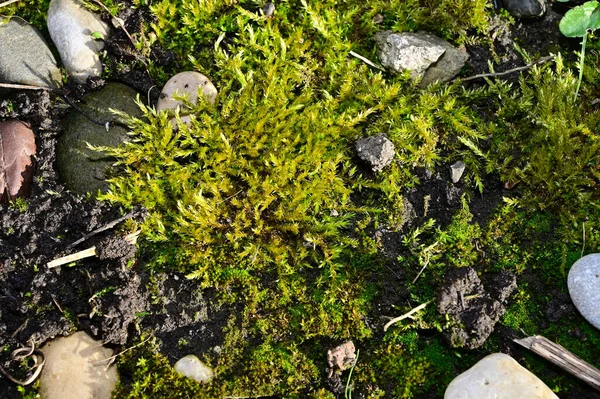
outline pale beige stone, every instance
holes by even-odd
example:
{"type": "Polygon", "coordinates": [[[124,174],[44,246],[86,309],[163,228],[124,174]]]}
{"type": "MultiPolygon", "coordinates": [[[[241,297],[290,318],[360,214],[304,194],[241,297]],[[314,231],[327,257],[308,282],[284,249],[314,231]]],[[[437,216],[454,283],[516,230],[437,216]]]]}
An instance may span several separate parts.
{"type": "Polygon", "coordinates": [[[187,355],[175,363],[174,367],[175,371],[184,376],[192,379],[200,383],[208,382],[214,378],[214,371],[210,367],[206,365],[195,356],[193,355],[187,355]]]}
{"type": "Polygon", "coordinates": [[[78,332],[70,336],[59,338],[48,343],[41,348],[46,358],[46,362],[40,377],[40,391],[43,399],[111,399],[111,393],[117,384],[119,379],[115,365],[106,368],[107,362],[98,362],[113,356],[113,351],[102,346],[101,342],[96,341],[83,332],[78,332]]]}
{"type": "Polygon", "coordinates": [[[201,89],[204,96],[211,104],[215,102],[218,91],[210,80],[204,75],[200,73],[191,71],[182,72],[174,76],[165,84],[158,100],[157,107],[157,111],[170,110],[174,110],[180,106],[182,111],[180,115],[181,121],[186,124],[189,124],[191,119],[189,115],[186,115],[183,102],[174,98],[176,96],[186,97],[192,104],[196,104],[198,100],[198,94],[201,89]]]}
{"type": "Polygon", "coordinates": [[[458,376],[447,387],[444,397],[446,399],[557,399],[559,398],[537,377],[522,366],[508,355],[500,353],[494,353],[482,359],[471,368],[458,376]]]}

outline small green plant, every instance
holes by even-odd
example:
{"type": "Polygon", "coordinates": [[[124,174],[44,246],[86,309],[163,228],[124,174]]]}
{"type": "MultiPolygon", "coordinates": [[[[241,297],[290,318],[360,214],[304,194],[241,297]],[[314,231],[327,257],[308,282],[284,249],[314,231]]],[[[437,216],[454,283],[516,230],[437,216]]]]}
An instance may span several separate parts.
{"type": "Polygon", "coordinates": [[[352,387],[350,384],[353,372],[359,358],[360,350],[358,350],[356,354],[356,357],[352,366],[350,370],[345,389],[344,395],[345,399],[352,399],[352,387]]]}
{"type": "MultiPolygon", "coordinates": [[[[561,20],[559,26],[561,33],[567,37],[582,37],[582,47],[580,55],[579,76],[577,87],[575,93],[575,98],[577,98],[583,76],[586,46],[587,42],[588,34],[599,28],[600,28],[600,3],[597,1],[589,1],[568,11],[561,20]]],[[[559,0],[557,1],[565,2],[569,0],[559,0]]]]}

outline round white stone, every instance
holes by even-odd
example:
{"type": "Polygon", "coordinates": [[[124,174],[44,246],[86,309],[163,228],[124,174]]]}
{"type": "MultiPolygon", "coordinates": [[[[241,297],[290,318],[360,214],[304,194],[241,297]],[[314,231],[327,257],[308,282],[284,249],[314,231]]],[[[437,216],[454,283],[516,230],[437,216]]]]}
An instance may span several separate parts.
{"type": "Polygon", "coordinates": [[[84,332],[77,332],[71,336],[58,338],[46,344],[41,349],[47,359],[40,377],[40,389],[43,399],[111,399],[111,393],[118,383],[118,374],[115,366],[106,367],[107,362],[101,362],[113,355],[113,351],[102,346],[102,343],[91,338],[84,332]]]}
{"type": "Polygon", "coordinates": [[[600,330],[600,254],[590,254],[581,258],[573,264],[568,275],[568,291],[575,306],[585,319],[600,330]]]}
{"type": "MultiPolygon", "coordinates": [[[[186,71],[173,76],[164,86],[158,101],[157,106],[157,111],[170,110],[174,110],[178,107],[183,108],[184,104],[182,101],[175,99],[176,96],[187,98],[189,102],[195,105],[198,100],[198,95],[201,88],[203,95],[207,100],[211,104],[215,102],[218,91],[210,80],[204,75],[200,73],[191,71],[186,71]]],[[[186,124],[190,123],[190,116],[182,112],[180,115],[181,121],[186,124]]]]}
{"type": "Polygon", "coordinates": [[[194,355],[187,355],[175,363],[174,368],[177,372],[184,376],[192,379],[200,383],[208,382],[214,378],[214,373],[212,369],[201,361],[194,355]]]}
{"type": "Polygon", "coordinates": [[[494,353],[482,359],[471,368],[458,376],[450,383],[445,392],[444,399],[514,399],[518,398],[537,399],[559,399],[543,382],[508,355],[500,353],[494,353]]]}

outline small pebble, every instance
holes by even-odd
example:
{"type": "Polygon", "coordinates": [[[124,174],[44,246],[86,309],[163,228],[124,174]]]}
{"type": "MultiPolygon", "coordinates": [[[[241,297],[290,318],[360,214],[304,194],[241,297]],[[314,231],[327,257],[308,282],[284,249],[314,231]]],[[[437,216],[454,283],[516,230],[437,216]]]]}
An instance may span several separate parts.
{"type": "Polygon", "coordinates": [[[210,367],[206,365],[195,356],[193,355],[187,355],[175,363],[174,367],[175,371],[184,376],[194,380],[200,383],[208,382],[214,378],[214,371],[210,367]]]}

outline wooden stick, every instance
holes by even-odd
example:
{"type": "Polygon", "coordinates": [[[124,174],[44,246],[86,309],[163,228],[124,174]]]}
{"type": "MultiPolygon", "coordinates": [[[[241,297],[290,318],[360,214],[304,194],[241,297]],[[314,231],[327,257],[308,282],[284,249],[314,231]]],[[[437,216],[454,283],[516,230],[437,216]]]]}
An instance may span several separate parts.
{"type": "Polygon", "coordinates": [[[506,71],[495,73],[487,73],[473,76],[465,78],[456,78],[456,80],[461,80],[459,81],[464,82],[481,78],[490,77],[495,77],[502,76],[516,72],[528,69],[538,64],[548,62],[546,61],[554,60],[555,56],[547,56],[543,57],[536,61],[521,67],[514,68],[506,71]]]}
{"type": "Polygon", "coordinates": [[[569,373],[582,380],[595,389],[600,391],[600,370],[581,359],[560,345],[549,340],[542,336],[533,336],[522,339],[514,339],[515,342],[521,345],[561,368],[569,373]]]}
{"type": "Polygon", "coordinates": [[[366,58],[353,51],[350,51],[349,54],[355,57],[369,65],[377,69],[385,72],[386,70],[382,67],[378,65],[366,58]]]}
{"type": "Polygon", "coordinates": [[[17,2],[21,0],[10,0],[2,3],[0,3],[0,8],[4,7],[17,2]]]}
{"type": "MultiPolygon", "coordinates": [[[[48,263],[47,266],[49,268],[53,268],[79,260],[88,257],[96,256],[97,254],[95,246],[76,253],[56,259],[48,263]]],[[[136,245],[137,239],[141,232],[140,230],[135,232],[127,235],[123,238],[131,245],[136,245]]]]}
{"type": "Polygon", "coordinates": [[[384,332],[385,330],[386,332],[389,327],[397,322],[409,317],[413,314],[423,309],[428,305],[434,301],[430,300],[414,308],[408,312],[404,314],[389,321],[384,327],[384,332]]]}
{"type": "Polygon", "coordinates": [[[51,89],[47,87],[36,86],[28,85],[14,84],[4,83],[0,83],[0,88],[16,89],[31,90],[47,90],[51,91],[51,89]]]}

